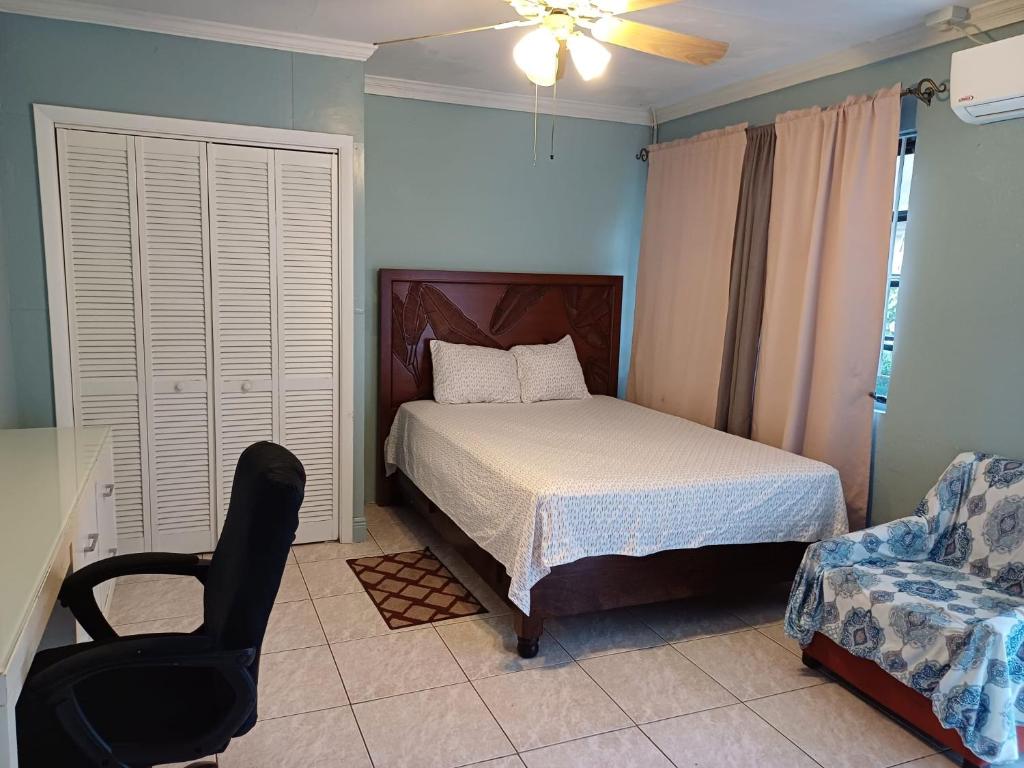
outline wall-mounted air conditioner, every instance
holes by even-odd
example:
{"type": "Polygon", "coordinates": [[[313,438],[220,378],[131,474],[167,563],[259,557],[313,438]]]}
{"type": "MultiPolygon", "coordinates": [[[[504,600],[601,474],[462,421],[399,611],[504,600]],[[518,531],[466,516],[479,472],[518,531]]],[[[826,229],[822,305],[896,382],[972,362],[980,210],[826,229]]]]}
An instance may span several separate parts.
{"type": "Polygon", "coordinates": [[[952,57],[951,74],[951,105],[956,114],[967,123],[982,124],[1024,117],[1024,34],[1014,37],[955,52],[952,57]]]}

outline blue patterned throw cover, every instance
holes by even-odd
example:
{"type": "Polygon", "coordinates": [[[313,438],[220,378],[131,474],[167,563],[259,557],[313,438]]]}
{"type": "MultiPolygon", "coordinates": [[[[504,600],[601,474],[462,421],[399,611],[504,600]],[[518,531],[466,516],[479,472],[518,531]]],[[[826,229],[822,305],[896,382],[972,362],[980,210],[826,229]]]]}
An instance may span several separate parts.
{"type": "Polygon", "coordinates": [[[959,733],[965,745],[985,761],[999,763],[1018,759],[1016,725],[1024,720],[1024,462],[985,454],[959,454],[912,516],[809,546],[795,580],[785,620],[785,631],[805,646],[818,631],[857,656],[870,659],[900,681],[929,698],[938,721],[959,733]]]}

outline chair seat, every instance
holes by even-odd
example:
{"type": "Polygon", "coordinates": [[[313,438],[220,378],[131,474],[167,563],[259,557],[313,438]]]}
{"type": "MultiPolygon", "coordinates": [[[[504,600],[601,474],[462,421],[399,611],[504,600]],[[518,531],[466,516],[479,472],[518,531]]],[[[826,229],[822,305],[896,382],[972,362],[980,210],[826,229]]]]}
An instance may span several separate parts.
{"type": "Polygon", "coordinates": [[[1024,607],[1024,600],[997,589],[990,581],[935,562],[900,562],[878,558],[854,565],[828,569],[823,580],[823,621],[819,631],[855,655],[871,659],[913,689],[931,698],[950,668],[979,683],[1007,673],[1004,632],[1010,632],[1021,623],[1017,609],[1024,607]]]}
{"type": "MultiPolygon", "coordinates": [[[[84,682],[75,688],[79,703],[98,733],[107,741],[122,745],[121,755],[132,755],[133,744],[164,743],[179,760],[195,759],[196,755],[186,746],[227,708],[228,694],[208,671],[199,669],[163,667],[144,671],[115,669],[84,682]]],[[[104,643],[88,642],[45,650],[38,653],[33,662],[19,706],[19,735],[24,761],[30,765],[76,768],[93,765],[79,751],[58,725],[52,713],[33,714],[33,683],[37,675],[57,663],[104,643]]],[[[165,634],[133,635],[133,639],[170,636],[165,634]]]]}

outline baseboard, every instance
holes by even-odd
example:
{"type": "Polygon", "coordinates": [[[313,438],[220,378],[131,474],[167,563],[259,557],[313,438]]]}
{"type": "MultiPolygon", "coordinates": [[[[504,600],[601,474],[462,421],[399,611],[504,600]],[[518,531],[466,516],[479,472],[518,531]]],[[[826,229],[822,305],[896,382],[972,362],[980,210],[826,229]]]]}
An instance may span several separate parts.
{"type": "Polygon", "coordinates": [[[353,521],[353,540],[356,544],[367,540],[369,538],[367,523],[364,515],[360,517],[356,517],[353,521]]]}

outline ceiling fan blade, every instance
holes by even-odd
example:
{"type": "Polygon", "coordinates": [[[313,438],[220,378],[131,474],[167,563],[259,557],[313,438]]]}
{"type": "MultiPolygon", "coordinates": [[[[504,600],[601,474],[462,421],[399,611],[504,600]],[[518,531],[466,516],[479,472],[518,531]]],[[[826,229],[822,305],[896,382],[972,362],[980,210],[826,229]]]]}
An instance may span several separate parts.
{"type": "Polygon", "coordinates": [[[632,12],[675,3],[681,0],[597,0],[593,4],[606,13],[619,14],[632,12]]]}
{"type": "Polygon", "coordinates": [[[441,33],[435,33],[376,42],[374,45],[381,46],[399,43],[454,36],[481,31],[496,30],[518,27],[532,26],[540,23],[539,20],[519,20],[484,26],[476,27],[441,33]]]}
{"type": "Polygon", "coordinates": [[[657,56],[702,66],[710,64],[722,58],[728,50],[729,44],[704,38],[679,33],[623,19],[608,17],[597,22],[592,29],[593,36],[598,40],[657,56]]]}

